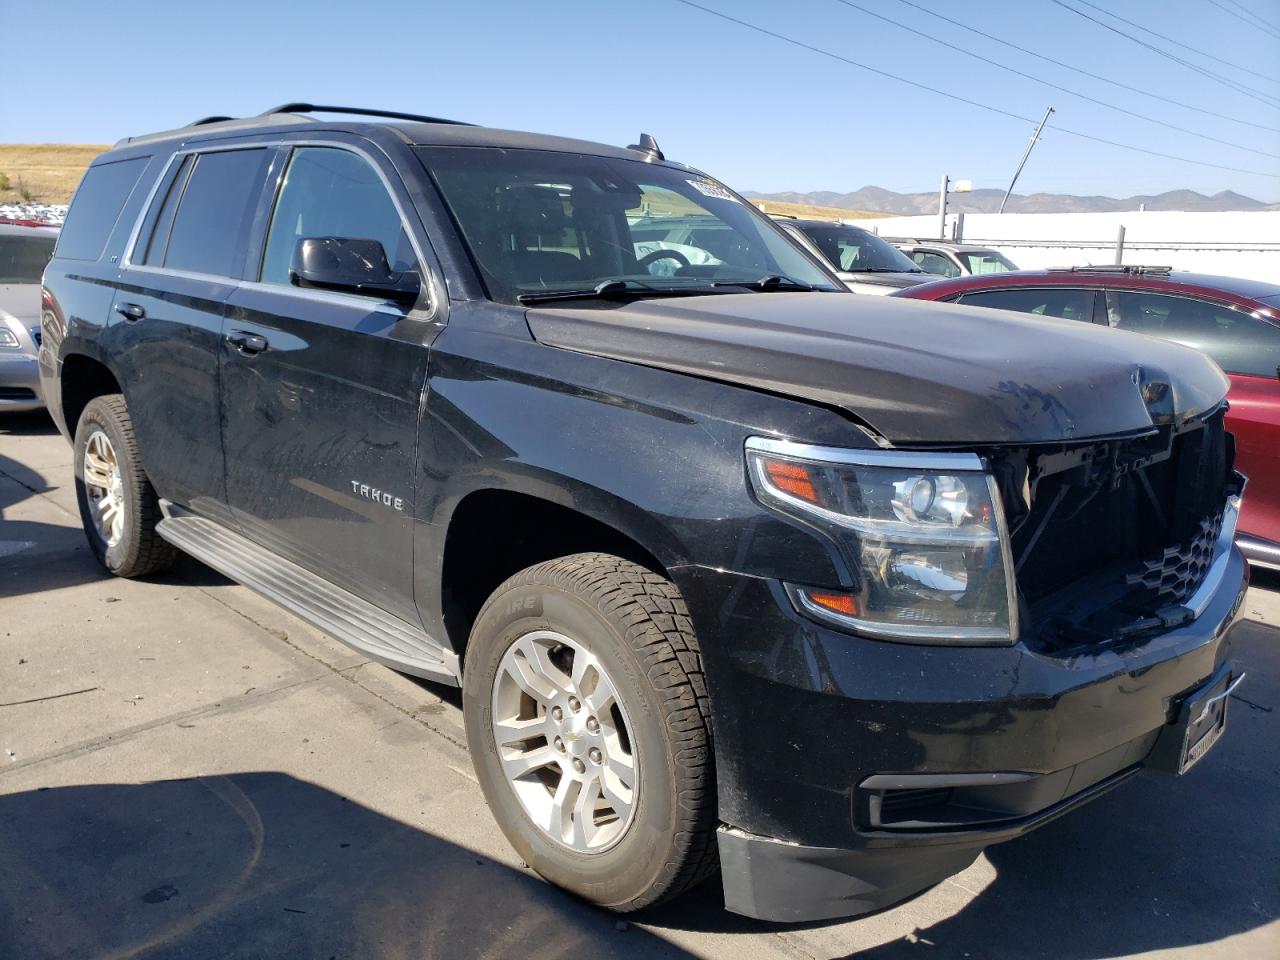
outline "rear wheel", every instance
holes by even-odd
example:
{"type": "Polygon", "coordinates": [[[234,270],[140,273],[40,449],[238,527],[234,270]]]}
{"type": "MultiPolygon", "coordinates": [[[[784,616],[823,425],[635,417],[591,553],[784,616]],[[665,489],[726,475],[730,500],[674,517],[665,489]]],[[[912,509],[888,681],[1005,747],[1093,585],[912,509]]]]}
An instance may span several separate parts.
{"type": "Polygon", "coordinates": [[[83,409],[73,442],[77,500],[85,534],[96,557],[111,573],[124,577],[137,577],[167,569],[174,561],[178,552],[154,530],[161,517],[158,499],[141,465],[128,409],[122,396],[115,394],[96,397],[83,409]]]}
{"type": "Polygon", "coordinates": [[[481,786],[500,826],[520,855],[545,878],[596,903],[621,911],[635,910],[676,895],[714,871],[716,818],[710,731],[700,655],[682,599],[670,580],[632,563],[606,554],[580,554],[533,566],[508,580],[488,600],[476,621],[467,650],[463,688],[468,741],[481,786]]]}

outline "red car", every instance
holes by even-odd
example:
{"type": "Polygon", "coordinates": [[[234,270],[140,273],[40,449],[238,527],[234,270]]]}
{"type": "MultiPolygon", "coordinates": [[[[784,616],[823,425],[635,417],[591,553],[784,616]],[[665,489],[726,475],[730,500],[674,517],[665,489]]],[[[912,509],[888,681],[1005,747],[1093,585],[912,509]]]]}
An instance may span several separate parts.
{"type": "Polygon", "coordinates": [[[1177,272],[1157,267],[1089,267],[977,275],[939,281],[896,291],[895,296],[1018,311],[1124,329],[1179,342],[1199,349],[1217,361],[1230,378],[1228,426],[1237,438],[1237,467],[1250,478],[1236,541],[1253,563],[1280,570],[1280,285],[1232,278],[1177,272]]]}

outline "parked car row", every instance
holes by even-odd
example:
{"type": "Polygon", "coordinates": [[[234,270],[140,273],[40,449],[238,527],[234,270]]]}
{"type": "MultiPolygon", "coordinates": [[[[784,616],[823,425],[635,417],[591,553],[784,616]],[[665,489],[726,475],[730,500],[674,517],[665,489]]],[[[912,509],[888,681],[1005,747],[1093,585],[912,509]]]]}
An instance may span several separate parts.
{"type": "Polygon", "coordinates": [[[76,495],[89,548],[111,574],[154,575],[184,550],[393,669],[459,686],[473,765],[495,819],[522,859],[549,880],[611,910],[631,911],[675,896],[719,870],[728,909],[789,922],[867,913],[894,903],[968,866],[986,845],[1023,835],[1148,769],[1185,774],[1225,732],[1229,694],[1245,677],[1230,655],[1248,572],[1234,541],[1243,485],[1226,425],[1228,378],[1204,352],[1103,324],[848,292],[846,283],[926,274],[896,249],[856,228],[772,220],[712,176],[666,158],[650,136],[627,148],[366,109],[287,104],[249,119],[216,118],[120,142],[87,170],[44,278],[40,375],[44,400],[74,452],[76,495]]]}

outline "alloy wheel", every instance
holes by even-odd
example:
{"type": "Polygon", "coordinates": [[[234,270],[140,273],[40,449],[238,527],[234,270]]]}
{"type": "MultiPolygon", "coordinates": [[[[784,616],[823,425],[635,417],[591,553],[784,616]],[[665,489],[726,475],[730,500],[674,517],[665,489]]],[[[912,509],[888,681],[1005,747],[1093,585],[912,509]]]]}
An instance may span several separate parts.
{"type": "Polygon", "coordinates": [[[640,786],[636,750],[627,714],[613,683],[599,659],[578,642],[558,632],[542,630],[523,634],[512,643],[499,664],[492,695],[492,731],[504,774],[530,820],[555,841],[579,853],[599,853],[612,847],[624,836],[634,816],[640,786]]]}
{"type": "Polygon", "coordinates": [[[125,499],[121,472],[115,450],[105,432],[97,429],[88,439],[85,446],[82,474],[88,500],[90,514],[95,530],[108,547],[116,545],[123,535],[125,527],[125,499]]]}

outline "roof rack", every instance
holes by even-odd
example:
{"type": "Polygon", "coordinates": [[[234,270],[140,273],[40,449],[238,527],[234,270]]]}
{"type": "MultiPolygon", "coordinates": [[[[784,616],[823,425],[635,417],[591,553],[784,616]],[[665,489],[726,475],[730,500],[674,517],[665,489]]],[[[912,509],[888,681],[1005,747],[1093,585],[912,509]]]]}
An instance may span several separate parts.
{"type": "Polygon", "coordinates": [[[1049,267],[1047,272],[1091,273],[1137,275],[1168,275],[1172,270],[1172,266],[1130,265],[1097,265],[1089,266],[1049,267]]]}
{"type": "Polygon", "coordinates": [[[404,112],[331,105],[321,105],[297,102],[291,102],[274,107],[258,115],[264,118],[275,114],[318,113],[331,113],[390,118],[428,123],[473,126],[469,123],[442,118],[404,112]]]}

